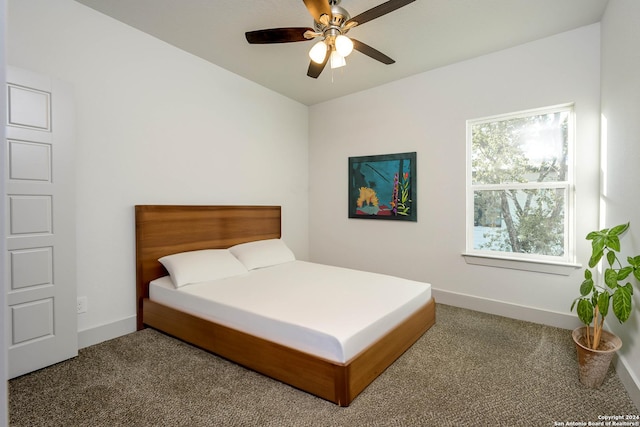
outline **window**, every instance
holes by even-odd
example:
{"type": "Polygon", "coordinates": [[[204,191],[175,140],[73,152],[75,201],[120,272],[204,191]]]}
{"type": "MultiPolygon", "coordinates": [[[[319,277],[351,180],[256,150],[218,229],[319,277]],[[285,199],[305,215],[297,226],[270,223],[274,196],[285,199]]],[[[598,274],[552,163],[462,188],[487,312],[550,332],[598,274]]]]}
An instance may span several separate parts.
{"type": "Polygon", "coordinates": [[[523,261],[558,263],[570,263],[574,261],[572,228],[573,216],[573,106],[565,105],[467,121],[467,254],[480,256],[501,257],[523,261]]]}

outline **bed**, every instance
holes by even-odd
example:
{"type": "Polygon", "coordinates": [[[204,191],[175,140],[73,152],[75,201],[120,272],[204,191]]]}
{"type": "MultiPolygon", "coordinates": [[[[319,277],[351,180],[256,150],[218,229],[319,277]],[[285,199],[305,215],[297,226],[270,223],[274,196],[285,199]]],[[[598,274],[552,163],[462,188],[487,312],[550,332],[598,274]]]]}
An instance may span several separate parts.
{"type": "MultiPolygon", "coordinates": [[[[346,406],[435,323],[435,302],[429,293],[420,292],[407,312],[385,316],[385,324],[372,322],[372,326],[361,329],[386,331],[381,335],[374,338],[364,333],[335,352],[309,347],[294,345],[257,329],[252,329],[252,324],[263,325],[261,320],[252,321],[252,316],[262,314],[256,313],[237,317],[246,324],[220,320],[215,317],[175,304],[171,295],[175,290],[162,263],[158,260],[169,255],[201,250],[234,248],[251,242],[276,241],[281,238],[281,208],[277,206],[209,206],[137,205],[135,209],[136,224],[137,328],[152,327],[246,367],[342,406],[346,406]]],[[[291,286],[285,282],[302,283],[308,268],[317,269],[335,269],[296,260],[273,267],[255,270],[241,277],[243,287],[248,279],[274,283],[278,286],[291,286]],[[279,280],[277,274],[290,279],[279,280]]],[[[327,316],[327,322],[338,334],[350,328],[340,328],[340,317],[327,316]]],[[[341,306],[337,298],[331,308],[343,313],[349,306],[341,306]]],[[[317,295],[331,302],[332,290],[327,287],[327,295],[317,295]]],[[[314,343],[320,341],[321,335],[307,339],[314,343]]],[[[219,283],[227,283],[225,278],[215,286],[224,289],[219,283]]],[[[244,302],[234,296],[230,296],[237,303],[244,302]]],[[[299,329],[291,329],[292,335],[298,334],[299,329]]],[[[233,305],[226,300],[219,304],[233,305]]],[[[328,270],[329,277],[337,271],[328,270]]],[[[227,288],[239,286],[235,282],[227,288]]],[[[252,294],[257,301],[261,296],[252,294]]],[[[190,291],[198,286],[188,286],[190,291]]],[[[262,329],[272,329],[268,324],[262,329]]],[[[326,274],[319,272],[313,276],[326,274]]]]}

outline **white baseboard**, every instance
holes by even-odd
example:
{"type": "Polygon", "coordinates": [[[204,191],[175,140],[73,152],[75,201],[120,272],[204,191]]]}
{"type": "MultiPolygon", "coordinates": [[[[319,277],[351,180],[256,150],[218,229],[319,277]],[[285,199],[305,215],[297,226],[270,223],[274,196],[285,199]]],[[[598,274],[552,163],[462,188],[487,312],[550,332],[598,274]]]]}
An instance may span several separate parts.
{"type": "MultiPolygon", "coordinates": [[[[432,288],[432,293],[437,303],[453,306],[530,322],[571,330],[582,325],[575,315],[564,313],[552,312],[506,302],[432,288]]],[[[619,377],[635,405],[640,410],[640,381],[629,367],[624,357],[618,355],[615,367],[619,377]]]]}
{"type": "Polygon", "coordinates": [[[616,371],[620,379],[628,393],[631,399],[640,413],[640,381],[629,368],[627,361],[623,356],[618,355],[615,364],[616,371]]]}
{"type": "Polygon", "coordinates": [[[117,321],[84,330],[78,331],[78,348],[80,349],[122,336],[136,331],[136,317],[135,315],[117,321]]]}
{"type": "Polygon", "coordinates": [[[546,311],[531,307],[509,303],[502,301],[484,298],[432,288],[433,295],[438,303],[464,308],[472,310],[506,317],[541,324],[572,330],[582,325],[575,315],[564,313],[546,311]]]}

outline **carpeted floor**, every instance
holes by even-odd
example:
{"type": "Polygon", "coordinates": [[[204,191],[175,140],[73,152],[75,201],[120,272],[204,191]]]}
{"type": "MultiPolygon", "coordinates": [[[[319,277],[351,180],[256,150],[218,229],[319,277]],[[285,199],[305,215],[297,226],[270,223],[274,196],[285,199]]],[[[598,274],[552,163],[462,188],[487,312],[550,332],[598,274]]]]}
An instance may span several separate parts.
{"type": "Polygon", "coordinates": [[[411,348],[376,380],[347,408],[340,407],[241,367],[153,330],[148,329],[83,349],[76,358],[9,381],[10,421],[12,426],[354,426],[550,426],[566,423],[596,422],[606,415],[640,414],[611,367],[603,386],[596,390],[587,389],[579,384],[575,352],[569,331],[509,319],[438,304],[436,324],[411,348]]]}

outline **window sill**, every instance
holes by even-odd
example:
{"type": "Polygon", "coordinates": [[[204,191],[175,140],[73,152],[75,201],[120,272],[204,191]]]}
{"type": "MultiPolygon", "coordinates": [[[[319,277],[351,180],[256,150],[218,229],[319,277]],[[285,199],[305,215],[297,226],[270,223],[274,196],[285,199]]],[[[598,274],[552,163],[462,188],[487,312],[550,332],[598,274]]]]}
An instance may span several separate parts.
{"type": "Polygon", "coordinates": [[[537,261],[518,259],[480,254],[464,253],[462,254],[467,264],[478,265],[535,272],[568,276],[577,269],[582,268],[581,264],[555,262],[537,261]]]}

